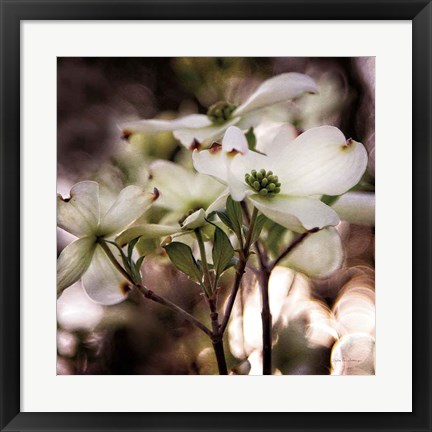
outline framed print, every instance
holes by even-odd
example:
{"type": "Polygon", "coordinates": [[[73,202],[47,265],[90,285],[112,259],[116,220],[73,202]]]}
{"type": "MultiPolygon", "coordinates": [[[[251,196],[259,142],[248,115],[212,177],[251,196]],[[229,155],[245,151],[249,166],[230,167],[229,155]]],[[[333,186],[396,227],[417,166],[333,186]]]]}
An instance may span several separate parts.
{"type": "Polygon", "coordinates": [[[147,2],[138,0],[124,3],[106,1],[2,2],[2,94],[1,293],[1,430],[328,430],[431,430],[430,415],[430,131],[430,55],[431,2],[335,3],[188,1],[147,2]]]}

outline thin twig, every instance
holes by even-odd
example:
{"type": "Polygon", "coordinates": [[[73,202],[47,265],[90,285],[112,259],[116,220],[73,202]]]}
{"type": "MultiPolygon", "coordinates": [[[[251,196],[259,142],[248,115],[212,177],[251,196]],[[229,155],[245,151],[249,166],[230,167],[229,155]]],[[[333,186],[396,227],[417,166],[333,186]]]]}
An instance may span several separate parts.
{"type": "Polygon", "coordinates": [[[254,207],[254,209],[249,223],[248,232],[245,245],[245,256],[247,260],[247,258],[249,254],[252,240],[252,237],[256,221],[258,215],[258,211],[259,210],[254,207]]]}
{"type": "Polygon", "coordinates": [[[269,270],[273,270],[276,265],[280,262],[296,247],[308,237],[311,233],[315,232],[317,232],[313,230],[302,233],[282,252],[282,254],[271,263],[269,265],[269,270]]]}
{"type": "MultiPolygon", "coordinates": [[[[267,266],[267,257],[265,253],[263,251],[260,244],[259,240],[257,240],[254,245],[260,264],[261,268],[266,268],[267,266]]],[[[241,202],[242,210],[243,214],[248,224],[249,224],[251,219],[246,203],[243,201],[241,202]]]]}
{"type": "Polygon", "coordinates": [[[103,240],[99,240],[99,244],[102,248],[109,259],[116,269],[121,273],[123,277],[127,280],[133,285],[134,285],[134,281],[131,277],[126,271],[119,263],[113,254],[107,243],[103,240]]]}
{"type": "Polygon", "coordinates": [[[243,214],[248,225],[250,224],[250,217],[248,209],[246,203],[243,201],[241,201],[241,205],[243,214]]]}
{"type": "Polygon", "coordinates": [[[199,228],[195,230],[195,233],[197,240],[200,252],[201,258],[201,262],[203,270],[204,278],[204,286],[206,293],[207,296],[210,297],[212,293],[212,285],[208,266],[207,261],[205,249],[204,242],[200,229],[199,228]]]}
{"type": "Polygon", "coordinates": [[[126,271],[119,263],[113,254],[106,242],[102,240],[99,243],[109,259],[117,270],[121,273],[123,277],[130,282],[132,286],[136,288],[143,296],[155,302],[163,305],[177,312],[183,316],[187,320],[195,325],[210,337],[214,337],[212,331],[209,329],[200,321],[183,309],[165,298],[156,294],[152,291],[148,289],[143,285],[134,283],[131,277],[126,271]]]}
{"type": "Polygon", "coordinates": [[[223,334],[227,326],[235,301],[240,285],[247,263],[248,258],[250,253],[250,248],[252,239],[252,235],[255,222],[258,214],[258,211],[255,207],[252,217],[247,219],[249,222],[249,227],[244,249],[240,255],[240,260],[236,271],[236,275],[234,283],[233,288],[229,297],[220,329],[222,335],[223,334]]]}
{"type": "Polygon", "coordinates": [[[260,242],[257,239],[254,246],[257,254],[261,269],[269,270],[268,269],[268,258],[266,253],[262,250],[260,242]]]}
{"type": "Polygon", "coordinates": [[[229,297],[228,300],[223,319],[221,324],[220,331],[222,334],[225,332],[233,307],[240,285],[244,272],[245,272],[246,262],[245,260],[240,260],[238,269],[237,269],[234,283],[233,288],[229,297]]]}
{"type": "Polygon", "coordinates": [[[200,321],[180,307],[168,300],[163,297],[156,294],[152,291],[148,289],[143,285],[139,284],[135,284],[135,286],[138,290],[144,297],[169,308],[177,312],[183,316],[187,320],[196,326],[210,337],[213,337],[213,332],[209,329],[200,321]]]}

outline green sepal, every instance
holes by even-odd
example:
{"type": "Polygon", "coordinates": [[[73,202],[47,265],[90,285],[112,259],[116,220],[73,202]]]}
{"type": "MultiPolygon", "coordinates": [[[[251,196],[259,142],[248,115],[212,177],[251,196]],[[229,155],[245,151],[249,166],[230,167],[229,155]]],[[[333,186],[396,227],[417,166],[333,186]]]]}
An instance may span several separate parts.
{"type": "Polygon", "coordinates": [[[143,255],[134,263],[133,268],[133,275],[132,275],[135,282],[136,283],[141,283],[141,273],[140,271],[145,255],[143,255]]]}
{"type": "Polygon", "coordinates": [[[143,261],[145,257],[144,255],[140,257],[135,263],[135,268],[139,271],[141,268],[143,261]]]}
{"type": "Polygon", "coordinates": [[[123,265],[126,272],[131,276],[133,275],[132,265],[132,261],[127,257],[120,246],[116,243],[112,241],[104,240],[107,243],[114,245],[118,250],[122,259],[123,265]]]}
{"type": "Polygon", "coordinates": [[[127,255],[130,261],[132,262],[132,257],[133,251],[136,245],[140,239],[140,236],[136,238],[132,240],[131,240],[128,246],[128,251],[127,255]]]}

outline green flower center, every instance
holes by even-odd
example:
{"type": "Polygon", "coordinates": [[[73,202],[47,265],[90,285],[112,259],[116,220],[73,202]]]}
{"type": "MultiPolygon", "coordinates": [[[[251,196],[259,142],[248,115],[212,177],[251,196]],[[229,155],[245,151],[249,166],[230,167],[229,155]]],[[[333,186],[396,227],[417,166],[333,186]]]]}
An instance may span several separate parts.
{"type": "Polygon", "coordinates": [[[231,116],[234,111],[237,107],[236,105],[223,101],[213,104],[208,110],[207,115],[214,124],[221,124],[227,121],[231,116]]]}
{"type": "Polygon", "coordinates": [[[281,184],[278,179],[278,176],[274,175],[272,171],[267,171],[263,169],[257,171],[253,170],[249,173],[245,174],[245,180],[248,185],[256,192],[263,196],[271,197],[279,193],[281,184]]]}

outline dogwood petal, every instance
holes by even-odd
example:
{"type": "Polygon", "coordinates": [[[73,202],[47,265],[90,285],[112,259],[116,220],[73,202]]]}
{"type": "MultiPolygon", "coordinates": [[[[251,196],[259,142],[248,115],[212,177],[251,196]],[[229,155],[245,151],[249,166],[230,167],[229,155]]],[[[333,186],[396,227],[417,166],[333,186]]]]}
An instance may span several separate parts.
{"type": "Polygon", "coordinates": [[[102,218],[99,230],[100,235],[108,236],[120,232],[144,213],[158,197],[158,193],[152,193],[144,192],[141,188],[132,185],[127,187],[122,190],[116,200],[107,212],[102,218]]]}
{"type": "Polygon", "coordinates": [[[211,176],[223,183],[227,185],[228,178],[227,157],[221,146],[217,146],[209,150],[205,150],[201,151],[195,150],[192,155],[193,160],[193,164],[196,170],[201,173],[211,176]]]}
{"type": "Polygon", "coordinates": [[[199,173],[194,174],[193,182],[191,185],[191,195],[188,203],[190,208],[197,208],[197,204],[200,204],[202,208],[206,209],[210,205],[216,200],[225,189],[224,185],[210,176],[199,173]],[[193,206],[189,205],[192,203],[195,205],[193,206]]]}
{"type": "Polygon", "coordinates": [[[235,110],[233,116],[243,115],[246,113],[295,98],[307,92],[315,94],[318,90],[316,85],[312,78],[303,74],[292,72],[278,75],[271,78],[263,82],[248,99],[235,110]]]}
{"type": "Polygon", "coordinates": [[[276,155],[278,158],[286,149],[288,144],[293,141],[298,137],[298,133],[296,128],[292,125],[287,123],[282,123],[278,130],[273,132],[275,133],[273,142],[269,143],[266,150],[267,150],[266,154],[272,155],[276,155]]]}
{"type": "Polygon", "coordinates": [[[195,183],[194,173],[179,165],[172,162],[162,160],[158,160],[150,165],[149,170],[151,178],[151,182],[160,192],[160,196],[157,201],[156,206],[175,210],[184,210],[185,202],[191,194],[190,186],[195,183]]]}
{"type": "MultiPolygon", "coordinates": [[[[126,299],[129,289],[129,283],[112,264],[106,255],[101,246],[97,245],[95,249],[91,263],[88,269],[82,277],[82,285],[89,298],[97,303],[105,305],[111,305],[116,304],[126,299]]],[[[114,254],[117,252],[112,249],[114,254]]]]}
{"type": "Polygon", "coordinates": [[[244,175],[243,178],[239,176],[235,173],[230,170],[228,174],[228,178],[229,192],[231,196],[234,201],[242,201],[247,195],[255,192],[244,182],[244,175]]]}
{"type": "Polygon", "coordinates": [[[264,121],[265,114],[264,110],[258,110],[260,111],[255,111],[248,113],[245,114],[240,117],[240,121],[234,125],[243,131],[247,131],[251,127],[255,128],[256,127],[264,121]]]}
{"type": "Polygon", "coordinates": [[[203,209],[199,209],[187,217],[182,224],[182,229],[195,229],[201,227],[206,224],[206,213],[203,209]]]}
{"type": "Polygon", "coordinates": [[[367,192],[348,192],[348,193],[341,195],[332,206],[332,207],[339,215],[341,219],[352,223],[373,226],[375,225],[375,194],[367,192]]]}
{"type": "Polygon", "coordinates": [[[302,232],[316,228],[320,229],[329,226],[333,226],[338,224],[340,220],[336,212],[332,209],[320,201],[312,198],[304,197],[293,197],[279,194],[273,197],[263,197],[257,194],[252,194],[248,198],[255,206],[259,210],[270,219],[291,230],[297,232],[302,232]]]}
{"type": "Polygon", "coordinates": [[[127,229],[117,237],[115,241],[118,245],[122,247],[129,243],[132,240],[139,237],[144,240],[149,239],[154,239],[168,236],[180,231],[180,227],[176,226],[153,224],[145,224],[143,225],[139,225],[133,226],[127,229]]]}
{"type": "Polygon", "coordinates": [[[281,152],[278,158],[278,166],[274,169],[282,184],[281,189],[283,193],[290,195],[313,195],[318,194],[339,195],[345,192],[357,184],[365,171],[367,164],[367,153],[363,145],[353,140],[346,140],[341,131],[335,127],[329,125],[310,129],[302,134],[293,141],[287,143],[285,150],[281,152]]]}
{"type": "Polygon", "coordinates": [[[177,129],[188,128],[203,128],[211,125],[212,124],[210,120],[206,115],[198,114],[194,114],[172,120],[154,119],[148,119],[129,122],[122,125],[123,132],[127,135],[136,133],[149,134],[167,131],[173,131],[177,129]]]}
{"type": "Polygon", "coordinates": [[[198,128],[179,128],[174,131],[174,137],[180,141],[186,148],[193,149],[195,146],[195,140],[206,147],[221,138],[228,127],[235,124],[239,122],[240,118],[237,117],[230,120],[222,125],[212,125],[204,127],[198,128]]]}
{"type": "Polygon", "coordinates": [[[268,121],[268,122],[263,123],[254,129],[256,140],[256,149],[268,155],[278,155],[285,149],[287,144],[295,139],[298,135],[295,127],[290,124],[281,122],[268,121]]]}
{"type": "Polygon", "coordinates": [[[299,271],[313,277],[327,277],[342,266],[344,257],[344,253],[341,239],[336,229],[331,227],[321,230],[306,237],[280,264],[285,265],[294,270],[299,271]]]}
{"type": "Polygon", "coordinates": [[[78,237],[90,235],[95,233],[99,222],[99,184],[93,181],[84,181],[78,183],[73,186],[70,192],[70,198],[65,199],[60,195],[57,196],[57,223],[59,227],[78,237]]]}
{"type": "Polygon", "coordinates": [[[248,153],[248,143],[246,138],[242,131],[238,127],[230,126],[226,131],[223,138],[222,143],[222,151],[228,154],[233,153],[233,154],[240,153],[244,155],[248,153]]]}
{"type": "Polygon", "coordinates": [[[206,211],[206,216],[207,216],[214,211],[220,210],[225,208],[226,204],[226,200],[229,194],[229,189],[224,189],[224,190],[208,207],[206,211]]]}
{"type": "Polygon", "coordinates": [[[86,272],[91,262],[94,250],[96,246],[95,237],[91,236],[78,239],[66,246],[60,254],[57,261],[57,293],[60,294],[65,289],[80,279],[82,275],[86,272]]]}

